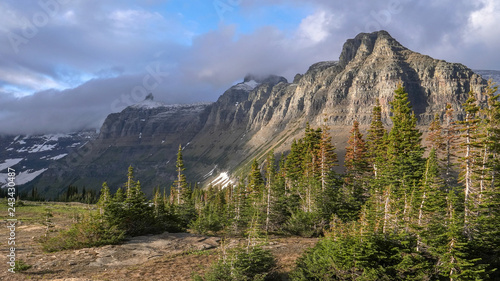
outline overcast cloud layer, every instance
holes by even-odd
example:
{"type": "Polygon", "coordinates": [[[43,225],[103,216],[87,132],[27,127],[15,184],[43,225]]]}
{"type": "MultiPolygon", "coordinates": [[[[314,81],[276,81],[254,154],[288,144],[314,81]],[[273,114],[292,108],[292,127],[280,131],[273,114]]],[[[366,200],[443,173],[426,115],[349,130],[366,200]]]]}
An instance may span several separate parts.
{"type": "Polygon", "coordinates": [[[151,91],[157,100],[169,103],[185,103],[214,101],[226,89],[249,73],[282,75],[291,80],[296,73],[304,73],[312,63],[327,60],[337,60],[344,42],[360,32],[371,32],[382,29],[386,30],[401,43],[412,50],[440,59],[462,63],[473,69],[500,69],[500,18],[500,0],[464,1],[441,0],[433,1],[401,0],[350,1],[332,0],[290,1],[272,0],[218,0],[168,1],[146,0],[141,1],[55,0],[10,0],[0,2],[0,134],[67,132],[87,128],[98,128],[109,113],[116,112],[143,99],[151,91]]]}

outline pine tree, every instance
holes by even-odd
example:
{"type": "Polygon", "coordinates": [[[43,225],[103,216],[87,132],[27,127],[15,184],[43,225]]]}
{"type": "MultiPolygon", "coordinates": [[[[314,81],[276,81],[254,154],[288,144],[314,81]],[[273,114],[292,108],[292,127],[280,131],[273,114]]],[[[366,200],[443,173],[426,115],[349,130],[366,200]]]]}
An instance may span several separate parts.
{"type": "Polygon", "coordinates": [[[125,184],[126,193],[126,197],[127,197],[131,196],[130,192],[131,193],[133,189],[133,187],[136,183],[134,181],[134,168],[130,165],[128,169],[127,177],[127,181],[125,184]]]}
{"type": "Polygon", "coordinates": [[[182,154],[182,147],[180,144],[177,155],[176,168],[176,179],[173,184],[171,188],[171,194],[170,199],[173,204],[179,206],[185,203],[189,200],[189,192],[186,177],[183,173],[185,169],[182,154]]]}
{"type": "Polygon", "coordinates": [[[369,169],[366,144],[364,140],[362,135],[359,130],[359,122],[355,120],[353,123],[353,126],[350,132],[350,136],[347,143],[345,161],[346,173],[349,181],[357,181],[365,176],[369,169]]]}
{"type": "Polygon", "coordinates": [[[428,147],[431,149],[435,149],[437,153],[438,152],[442,152],[441,151],[444,147],[444,138],[442,134],[442,130],[441,121],[439,116],[440,115],[436,113],[433,120],[429,126],[429,132],[426,140],[429,142],[428,147]]]}
{"type": "Polygon", "coordinates": [[[485,94],[487,101],[486,107],[482,112],[484,117],[483,124],[485,132],[485,138],[482,144],[484,146],[483,151],[487,153],[487,157],[483,158],[484,162],[483,173],[483,186],[480,192],[481,199],[478,207],[477,222],[477,234],[474,240],[476,247],[477,257],[481,258],[483,262],[489,264],[488,271],[489,271],[491,280],[495,280],[500,279],[500,273],[497,268],[500,268],[500,165],[500,95],[496,93],[499,87],[489,81],[485,94]]]}
{"type": "Polygon", "coordinates": [[[322,126],[319,144],[318,155],[320,169],[321,190],[324,192],[329,185],[331,185],[332,173],[334,167],[338,165],[337,163],[338,159],[335,151],[335,147],[332,143],[332,139],[328,132],[329,132],[329,128],[326,124],[326,119],[325,119],[322,126]]]}
{"type": "Polygon", "coordinates": [[[442,211],[446,209],[445,202],[445,198],[446,194],[443,190],[444,183],[440,175],[441,174],[436,152],[436,148],[432,148],[427,160],[421,185],[421,190],[418,195],[418,199],[416,203],[418,204],[418,218],[416,223],[417,227],[417,251],[422,251],[422,249],[431,248],[443,242],[444,229],[443,222],[445,219],[445,213],[442,211]]]}
{"type": "Polygon", "coordinates": [[[126,197],[124,192],[122,188],[118,188],[118,189],[115,194],[113,198],[114,201],[119,203],[123,203],[125,201],[126,197]]]}
{"type": "Polygon", "coordinates": [[[444,162],[444,172],[445,186],[449,189],[452,185],[455,180],[453,176],[453,168],[455,164],[454,162],[457,156],[455,152],[457,147],[458,135],[458,131],[456,122],[454,121],[453,110],[452,106],[448,103],[446,107],[445,117],[445,121],[442,128],[444,141],[444,156],[442,160],[440,160],[444,162]]]}
{"type": "Polygon", "coordinates": [[[417,120],[408,100],[408,95],[402,85],[395,91],[395,95],[394,100],[390,103],[392,107],[392,114],[391,118],[393,123],[391,130],[388,137],[388,149],[387,147],[388,162],[386,174],[392,183],[402,187],[407,188],[419,182],[422,176],[424,164],[423,154],[424,150],[421,144],[421,133],[416,126],[417,120]]]}
{"type": "Polygon", "coordinates": [[[251,171],[248,178],[248,190],[251,197],[254,197],[254,200],[258,200],[258,196],[262,191],[264,187],[264,181],[260,170],[259,165],[256,159],[254,159],[251,165],[251,171]]]}
{"type": "Polygon", "coordinates": [[[373,108],[372,115],[372,120],[368,131],[367,140],[367,148],[369,160],[369,164],[371,165],[375,178],[379,178],[382,165],[384,164],[386,158],[387,148],[386,138],[387,132],[383,124],[381,114],[381,108],[378,98],[376,104],[373,108]]]}
{"type": "Polygon", "coordinates": [[[348,140],[348,146],[346,147],[345,164],[346,169],[345,178],[343,185],[343,189],[339,199],[342,201],[342,205],[337,213],[343,220],[353,220],[357,218],[362,205],[365,201],[368,195],[368,181],[370,166],[369,168],[366,146],[362,135],[359,130],[359,122],[354,121],[353,126],[350,132],[350,136],[348,140]]]}
{"type": "Polygon", "coordinates": [[[464,193],[464,231],[469,239],[472,239],[473,226],[471,225],[473,220],[473,213],[477,206],[478,189],[474,180],[477,169],[477,165],[479,154],[477,148],[480,147],[480,142],[479,127],[480,119],[478,115],[479,109],[475,95],[473,92],[469,92],[469,96],[463,106],[465,113],[465,119],[460,122],[463,142],[461,145],[464,151],[463,156],[461,160],[462,164],[462,175],[461,179],[465,186],[464,193]]]}
{"type": "Polygon", "coordinates": [[[440,274],[446,277],[451,281],[458,280],[482,280],[481,276],[484,272],[484,265],[478,264],[479,259],[470,257],[468,253],[470,247],[470,243],[467,238],[463,236],[464,220],[462,216],[463,213],[457,212],[458,199],[454,192],[455,191],[450,191],[446,199],[447,203],[447,218],[445,222],[447,226],[446,236],[447,242],[441,251],[442,253],[439,258],[438,266],[440,274]]]}
{"type": "Polygon", "coordinates": [[[98,206],[100,215],[103,215],[106,208],[112,199],[110,192],[110,190],[107,184],[107,182],[104,182],[102,185],[101,194],[98,202],[97,205],[98,206]]]}
{"type": "Polygon", "coordinates": [[[265,228],[266,234],[269,230],[271,221],[271,212],[273,209],[274,204],[276,200],[275,198],[276,194],[274,194],[273,186],[275,186],[276,176],[277,178],[277,173],[275,163],[274,150],[268,153],[266,161],[266,172],[265,191],[264,196],[265,194],[266,208],[266,213],[265,228]]]}

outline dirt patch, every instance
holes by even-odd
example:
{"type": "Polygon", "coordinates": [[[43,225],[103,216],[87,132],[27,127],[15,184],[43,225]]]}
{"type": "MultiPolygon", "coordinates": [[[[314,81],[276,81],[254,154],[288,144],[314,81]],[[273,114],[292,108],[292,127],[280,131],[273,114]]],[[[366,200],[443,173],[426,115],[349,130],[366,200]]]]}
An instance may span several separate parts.
{"type": "MultiPolygon", "coordinates": [[[[45,234],[45,227],[39,224],[29,222],[20,224],[16,229],[16,260],[22,260],[33,267],[25,271],[13,274],[8,272],[7,257],[9,250],[6,239],[0,239],[0,254],[3,261],[0,266],[0,280],[56,280],[60,281],[123,280],[191,280],[193,273],[203,274],[220,256],[221,238],[185,233],[165,233],[157,235],[140,236],[132,238],[121,245],[110,245],[101,247],[62,251],[55,253],[43,253],[37,239],[45,234]]],[[[277,269],[284,276],[293,268],[296,258],[300,256],[304,250],[314,245],[318,239],[290,238],[270,238],[267,246],[276,257],[278,262],[277,269]]],[[[230,248],[245,243],[245,239],[233,239],[224,241],[225,248],[230,248]]],[[[0,237],[8,237],[9,233],[7,227],[0,227],[0,237]]]]}

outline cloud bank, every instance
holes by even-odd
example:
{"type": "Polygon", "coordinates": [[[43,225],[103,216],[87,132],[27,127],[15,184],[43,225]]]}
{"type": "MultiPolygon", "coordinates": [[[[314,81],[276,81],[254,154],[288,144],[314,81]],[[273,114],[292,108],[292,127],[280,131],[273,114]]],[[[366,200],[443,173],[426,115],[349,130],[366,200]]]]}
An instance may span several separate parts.
{"type": "Polygon", "coordinates": [[[25,134],[74,131],[85,128],[98,128],[109,113],[116,112],[143,99],[151,91],[157,100],[169,103],[185,103],[215,101],[223,91],[249,73],[282,75],[291,80],[296,73],[304,73],[312,63],[325,60],[337,60],[344,42],[358,33],[384,29],[404,45],[413,50],[436,58],[462,63],[474,69],[500,69],[500,20],[496,15],[500,14],[500,4],[497,0],[469,1],[440,0],[430,3],[414,0],[367,1],[313,0],[305,2],[292,0],[216,1],[162,1],[152,0],[134,1],[60,0],[22,1],[8,0],[0,3],[0,82],[0,134],[25,134]]]}

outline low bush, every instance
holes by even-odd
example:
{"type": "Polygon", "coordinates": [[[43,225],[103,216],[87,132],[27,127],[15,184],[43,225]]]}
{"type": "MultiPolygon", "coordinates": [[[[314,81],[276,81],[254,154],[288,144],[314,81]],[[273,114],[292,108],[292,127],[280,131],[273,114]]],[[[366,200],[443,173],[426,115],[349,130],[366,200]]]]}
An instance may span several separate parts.
{"type": "Polygon", "coordinates": [[[318,213],[314,212],[297,211],[297,212],[292,214],[283,227],[283,233],[290,235],[296,235],[304,237],[317,237],[323,233],[323,228],[320,223],[321,219],[318,213]]]}
{"type": "Polygon", "coordinates": [[[126,233],[114,226],[109,226],[101,220],[100,216],[91,216],[86,218],[80,222],[75,224],[68,230],[61,232],[56,237],[43,237],[40,242],[41,242],[43,250],[47,252],[52,252],[69,249],[76,249],[106,245],[111,244],[117,244],[123,241],[126,233]]]}
{"type": "Polygon", "coordinates": [[[276,264],[275,258],[269,250],[264,249],[261,247],[254,247],[248,250],[239,248],[235,250],[227,256],[222,258],[210,268],[208,272],[203,277],[199,276],[194,277],[194,281],[256,281],[273,280],[272,270],[273,270],[276,264]]]}

